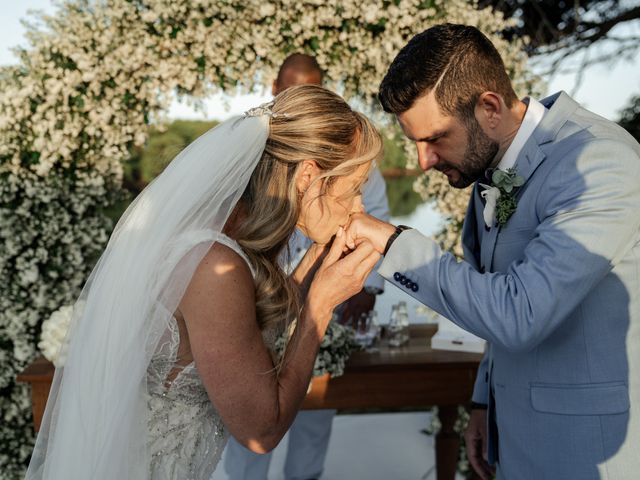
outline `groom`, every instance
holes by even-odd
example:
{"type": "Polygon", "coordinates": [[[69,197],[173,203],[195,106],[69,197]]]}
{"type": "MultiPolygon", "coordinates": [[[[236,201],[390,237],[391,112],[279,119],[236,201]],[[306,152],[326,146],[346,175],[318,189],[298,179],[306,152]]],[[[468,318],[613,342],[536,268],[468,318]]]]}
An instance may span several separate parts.
{"type": "Polygon", "coordinates": [[[640,472],[640,192],[640,146],[624,129],[592,113],[562,92],[540,101],[530,97],[518,100],[497,50],[476,28],[444,23],[416,35],[397,55],[381,84],[379,98],[386,112],[395,114],[406,136],[416,143],[420,166],[425,171],[433,168],[446,175],[451,187],[473,187],[462,234],[465,258],[461,263],[417,230],[393,226],[362,214],[354,218],[347,232],[353,243],[366,236],[385,257],[378,272],[391,282],[467,330],[488,340],[488,348],[479,369],[473,394],[471,419],[465,438],[471,464],[482,478],[488,478],[496,467],[498,479],[637,479],[640,472]]]}

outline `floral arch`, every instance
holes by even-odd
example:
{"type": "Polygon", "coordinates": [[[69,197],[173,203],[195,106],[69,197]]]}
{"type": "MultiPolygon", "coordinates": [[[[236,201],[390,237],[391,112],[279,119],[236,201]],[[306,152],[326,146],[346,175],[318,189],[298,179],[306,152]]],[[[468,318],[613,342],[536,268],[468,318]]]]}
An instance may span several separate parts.
{"type": "MultiPolygon", "coordinates": [[[[36,354],[41,322],[60,306],[74,301],[107,239],[112,225],[105,213],[120,195],[123,168],[132,147],[144,144],[150,124],[161,122],[175,93],[198,99],[220,90],[245,92],[267,84],[275,75],[277,67],[288,54],[296,51],[314,54],[326,74],[327,83],[349,99],[358,98],[371,105],[380,80],[395,55],[411,36],[437,22],[446,21],[476,25],[494,40],[520,90],[527,91],[534,80],[525,75],[526,58],[520,44],[508,43],[499,34],[509,23],[488,9],[477,10],[475,3],[458,0],[372,0],[362,1],[224,0],[68,0],[60,4],[54,16],[39,16],[29,30],[29,47],[19,51],[19,64],[0,70],[0,318],[0,470],[2,479],[20,476],[32,448],[33,437],[30,419],[30,398],[26,387],[15,383],[15,377],[36,354]]],[[[454,247],[468,193],[449,190],[441,178],[434,177],[418,185],[424,196],[435,199],[441,211],[452,219],[443,239],[446,247],[454,247]]]]}

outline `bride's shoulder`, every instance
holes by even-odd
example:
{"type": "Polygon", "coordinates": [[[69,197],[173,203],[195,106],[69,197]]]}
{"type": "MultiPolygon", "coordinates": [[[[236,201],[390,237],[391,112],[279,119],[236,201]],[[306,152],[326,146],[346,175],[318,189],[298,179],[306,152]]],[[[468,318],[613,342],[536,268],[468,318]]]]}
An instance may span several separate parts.
{"type": "Polygon", "coordinates": [[[192,319],[201,317],[206,318],[213,312],[224,311],[228,313],[228,309],[241,310],[243,315],[247,315],[251,312],[242,310],[244,305],[253,305],[255,301],[255,288],[252,275],[248,265],[241,255],[232,248],[222,243],[215,242],[205,254],[198,265],[181,300],[179,309],[192,319]]]}
{"type": "Polygon", "coordinates": [[[212,279],[221,279],[225,281],[232,280],[238,282],[246,283],[253,288],[253,275],[246,255],[241,251],[237,245],[229,244],[231,242],[225,242],[217,241],[212,245],[204,256],[196,272],[212,279]]]}

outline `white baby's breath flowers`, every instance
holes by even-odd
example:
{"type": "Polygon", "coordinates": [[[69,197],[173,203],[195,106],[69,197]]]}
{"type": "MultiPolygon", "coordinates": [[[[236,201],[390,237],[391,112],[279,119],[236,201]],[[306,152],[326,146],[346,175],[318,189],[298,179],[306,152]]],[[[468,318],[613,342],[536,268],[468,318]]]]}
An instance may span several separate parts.
{"type": "MultiPolygon", "coordinates": [[[[341,324],[338,321],[337,315],[334,314],[332,321],[329,324],[319,348],[315,361],[313,371],[313,377],[328,374],[335,378],[343,375],[346,363],[352,352],[361,349],[360,345],[355,341],[355,333],[352,328],[341,324]]],[[[282,357],[286,344],[286,336],[282,335],[276,340],[275,347],[278,355],[282,357]]]]}
{"type": "Polygon", "coordinates": [[[62,307],[54,312],[48,319],[43,322],[42,327],[41,339],[38,346],[44,357],[50,361],[58,368],[63,366],[66,360],[67,346],[66,341],[73,314],[73,306],[68,305],[62,307]]]}

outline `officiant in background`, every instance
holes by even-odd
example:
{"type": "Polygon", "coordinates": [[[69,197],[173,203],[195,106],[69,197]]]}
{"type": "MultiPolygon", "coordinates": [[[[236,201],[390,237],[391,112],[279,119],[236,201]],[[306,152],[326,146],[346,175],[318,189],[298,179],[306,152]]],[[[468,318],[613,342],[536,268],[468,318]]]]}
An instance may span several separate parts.
{"type": "MultiPolygon", "coordinates": [[[[309,480],[319,478],[322,474],[329,443],[335,410],[307,410],[299,412],[289,431],[289,438],[284,468],[284,479],[289,480],[309,480]]],[[[226,448],[224,466],[230,480],[267,480],[272,453],[260,455],[250,451],[238,443],[234,438],[230,438],[226,448]]],[[[274,97],[289,87],[307,84],[322,85],[323,73],[315,58],[306,54],[294,53],[285,59],[272,86],[272,92],[274,97]]],[[[341,306],[339,314],[340,322],[344,324],[352,324],[375,307],[376,296],[384,292],[384,279],[376,273],[375,268],[367,280],[362,291],[341,306]]],[[[384,180],[378,167],[374,166],[370,172],[369,177],[362,190],[362,202],[365,210],[368,214],[385,221],[389,221],[389,209],[384,180]]],[[[286,259],[289,269],[293,270],[313,242],[296,230],[289,243],[290,258],[286,259]]]]}

